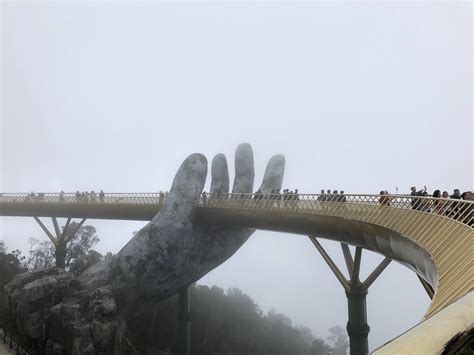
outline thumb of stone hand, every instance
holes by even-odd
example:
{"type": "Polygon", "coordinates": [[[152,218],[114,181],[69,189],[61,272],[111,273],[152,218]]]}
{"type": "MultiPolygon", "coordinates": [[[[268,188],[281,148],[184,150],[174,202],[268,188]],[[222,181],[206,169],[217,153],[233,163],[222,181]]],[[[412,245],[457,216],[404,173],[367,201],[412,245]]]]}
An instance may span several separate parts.
{"type": "Polygon", "coordinates": [[[161,224],[165,223],[179,229],[190,227],[192,222],[192,215],[195,208],[198,204],[204,187],[207,175],[207,160],[204,155],[196,153],[191,155],[184,160],[177,172],[174,179],[168,196],[162,208],[156,216],[152,219],[151,224],[161,224]]]}

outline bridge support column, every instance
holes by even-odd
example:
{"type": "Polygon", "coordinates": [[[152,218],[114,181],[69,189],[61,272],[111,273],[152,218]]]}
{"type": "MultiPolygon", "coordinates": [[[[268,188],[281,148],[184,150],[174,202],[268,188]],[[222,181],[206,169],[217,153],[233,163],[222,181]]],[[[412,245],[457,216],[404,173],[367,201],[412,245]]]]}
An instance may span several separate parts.
{"type": "Polygon", "coordinates": [[[55,254],[56,266],[58,267],[65,268],[65,264],[66,258],[67,248],[66,250],[67,245],[64,240],[60,239],[54,244],[55,248],[55,254]]]}
{"type": "Polygon", "coordinates": [[[370,327],[367,323],[367,316],[366,297],[370,286],[378,277],[388,265],[391,261],[391,258],[385,258],[362,283],[359,279],[362,251],[362,247],[356,247],[354,259],[347,244],[341,243],[343,253],[349,276],[347,280],[344,275],[314,236],[309,236],[309,238],[333,272],[345,290],[348,302],[348,320],[346,328],[349,336],[350,344],[350,355],[365,355],[369,353],[368,340],[368,335],[370,331],[370,327]]]}
{"type": "Polygon", "coordinates": [[[366,296],[369,291],[362,289],[355,291],[346,291],[346,294],[348,302],[348,320],[346,329],[350,340],[350,355],[368,354],[369,350],[368,345],[368,335],[370,331],[370,328],[367,323],[367,319],[366,296]]]}
{"type": "Polygon", "coordinates": [[[191,355],[191,328],[190,305],[190,287],[188,286],[179,291],[179,327],[178,350],[178,355],[191,355]]]}

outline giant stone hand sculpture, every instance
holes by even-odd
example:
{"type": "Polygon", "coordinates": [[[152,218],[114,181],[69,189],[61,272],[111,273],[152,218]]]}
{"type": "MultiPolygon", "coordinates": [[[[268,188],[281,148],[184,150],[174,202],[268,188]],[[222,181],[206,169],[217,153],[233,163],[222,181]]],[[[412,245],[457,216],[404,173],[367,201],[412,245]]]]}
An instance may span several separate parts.
{"type": "MultiPolygon", "coordinates": [[[[21,275],[6,286],[10,307],[20,328],[31,337],[37,339],[49,354],[59,351],[73,354],[101,352],[109,354],[133,353],[133,347],[124,336],[126,321],[142,310],[177,292],[181,288],[193,283],[233,255],[247,240],[255,230],[237,227],[197,226],[193,224],[193,212],[198,205],[207,175],[207,160],[202,154],[193,154],[186,159],[177,172],[167,199],[158,214],[127,243],[115,257],[92,266],[75,280],[56,268],[31,274],[21,275]]],[[[235,165],[235,177],[232,193],[249,193],[253,191],[254,175],[253,153],[249,144],[240,144],[236,150],[235,165]]],[[[268,163],[260,190],[265,193],[281,189],[285,165],[284,156],[274,155],[268,163]]],[[[229,174],[225,155],[219,154],[212,160],[211,175],[211,194],[229,193],[229,174]]]]}

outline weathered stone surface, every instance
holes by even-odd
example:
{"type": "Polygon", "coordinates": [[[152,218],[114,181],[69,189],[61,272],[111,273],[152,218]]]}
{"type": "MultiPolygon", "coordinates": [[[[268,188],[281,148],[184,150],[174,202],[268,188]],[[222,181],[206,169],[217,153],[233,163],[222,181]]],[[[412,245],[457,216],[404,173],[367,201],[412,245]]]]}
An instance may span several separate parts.
{"type": "Polygon", "coordinates": [[[75,285],[71,276],[63,270],[58,268],[49,268],[19,275],[11,282],[5,286],[8,305],[20,330],[32,338],[40,340],[43,336],[43,330],[49,320],[51,313],[51,308],[63,298],[65,292],[75,285]]]}
{"type": "MultiPolygon", "coordinates": [[[[61,269],[54,268],[23,274],[14,279],[6,288],[10,309],[16,318],[20,329],[39,342],[48,354],[64,353],[69,354],[135,354],[136,351],[125,336],[126,321],[142,310],[177,292],[181,288],[193,283],[233,255],[251,235],[254,231],[246,228],[214,227],[197,227],[193,225],[193,213],[200,199],[207,175],[207,160],[202,154],[193,154],[184,161],[174,179],[168,198],[159,213],[126,244],[115,257],[96,264],[74,279],[61,269]]],[[[236,175],[233,186],[234,193],[252,192],[254,180],[253,154],[250,145],[242,144],[237,148],[235,162],[236,175]]],[[[283,156],[274,156],[268,164],[261,190],[268,193],[273,189],[281,189],[285,163],[283,156]]],[[[219,154],[213,159],[211,192],[227,192],[229,188],[228,168],[225,156],[219,154]]]]}
{"type": "Polygon", "coordinates": [[[275,192],[280,190],[282,186],[283,179],[285,166],[285,159],[283,155],[274,155],[270,160],[266,168],[262,184],[260,190],[263,194],[275,192]]]}
{"type": "Polygon", "coordinates": [[[211,183],[210,192],[214,194],[225,193],[229,193],[229,176],[227,160],[224,154],[218,154],[212,159],[211,171],[211,175],[212,179],[211,183]]]}
{"type": "Polygon", "coordinates": [[[254,176],[254,166],[253,151],[250,144],[244,143],[238,146],[236,151],[235,158],[235,176],[232,193],[249,193],[253,192],[254,176]]]}
{"type": "Polygon", "coordinates": [[[43,277],[43,278],[33,281],[25,285],[22,290],[23,292],[23,300],[25,303],[29,303],[37,301],[49,296],[55,291],[56,286],[59,282],[53,277],[43,277]]]}

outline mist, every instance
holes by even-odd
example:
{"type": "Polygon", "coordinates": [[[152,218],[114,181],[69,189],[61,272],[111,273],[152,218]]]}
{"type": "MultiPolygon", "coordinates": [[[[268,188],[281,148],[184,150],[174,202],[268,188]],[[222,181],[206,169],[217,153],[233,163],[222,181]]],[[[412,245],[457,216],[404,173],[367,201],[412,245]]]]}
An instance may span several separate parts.
{"type": "MultiPolygon", "coordinates": [[[[260,185],[267,161],[273,154],[283,154],[287,160],[283,187],[303,193],[319,193],[320,189],[343,190],[347,193],[409,192],[410,186],[426,187],[430,190],[473,189],[472,108],[472,10],[469,2],[422,3],[418,2],[388,3],[269,3],[53,2],[1,2],[1,131],[0,188],[2,192],[56,192],[63,191],[149,192],[168,191],[177,168],[188,155],[197,152],[205,154],[209,162],[217,152],[227,155],[232,183],[234,151],[238,144],[246,141],[253,146],[255,162],[255,187],[260,185]]],[[[339,283],[306,236],[259,231],[230,259],[198,281],[198,285],[238,288],[248,295],[266,312],[273,308],[312,331],[315,336],[326,338],[331,325],[347,325],[346,295],[339,283]]],[[[376,348],[421,321],[430,301],[414,273],[393,261],[371,288],[367,299],[370,349],[376,348]]],[[[101,240],[96,250],[116,253],[145,222],[88,220],[101,240]]],[[[29,237],[47,238],[31,218],[0,217],[1,236],[10,250],[17,248],[27,253],[29,237]]],[[[362,278],[382,260],[382,256],[363,251],[362,278]]],[[[344,261],[339,243],[321,241],[342,270],[344,261]]],[[[205,189],[211,188],[209,175],[205,189]]]]}

